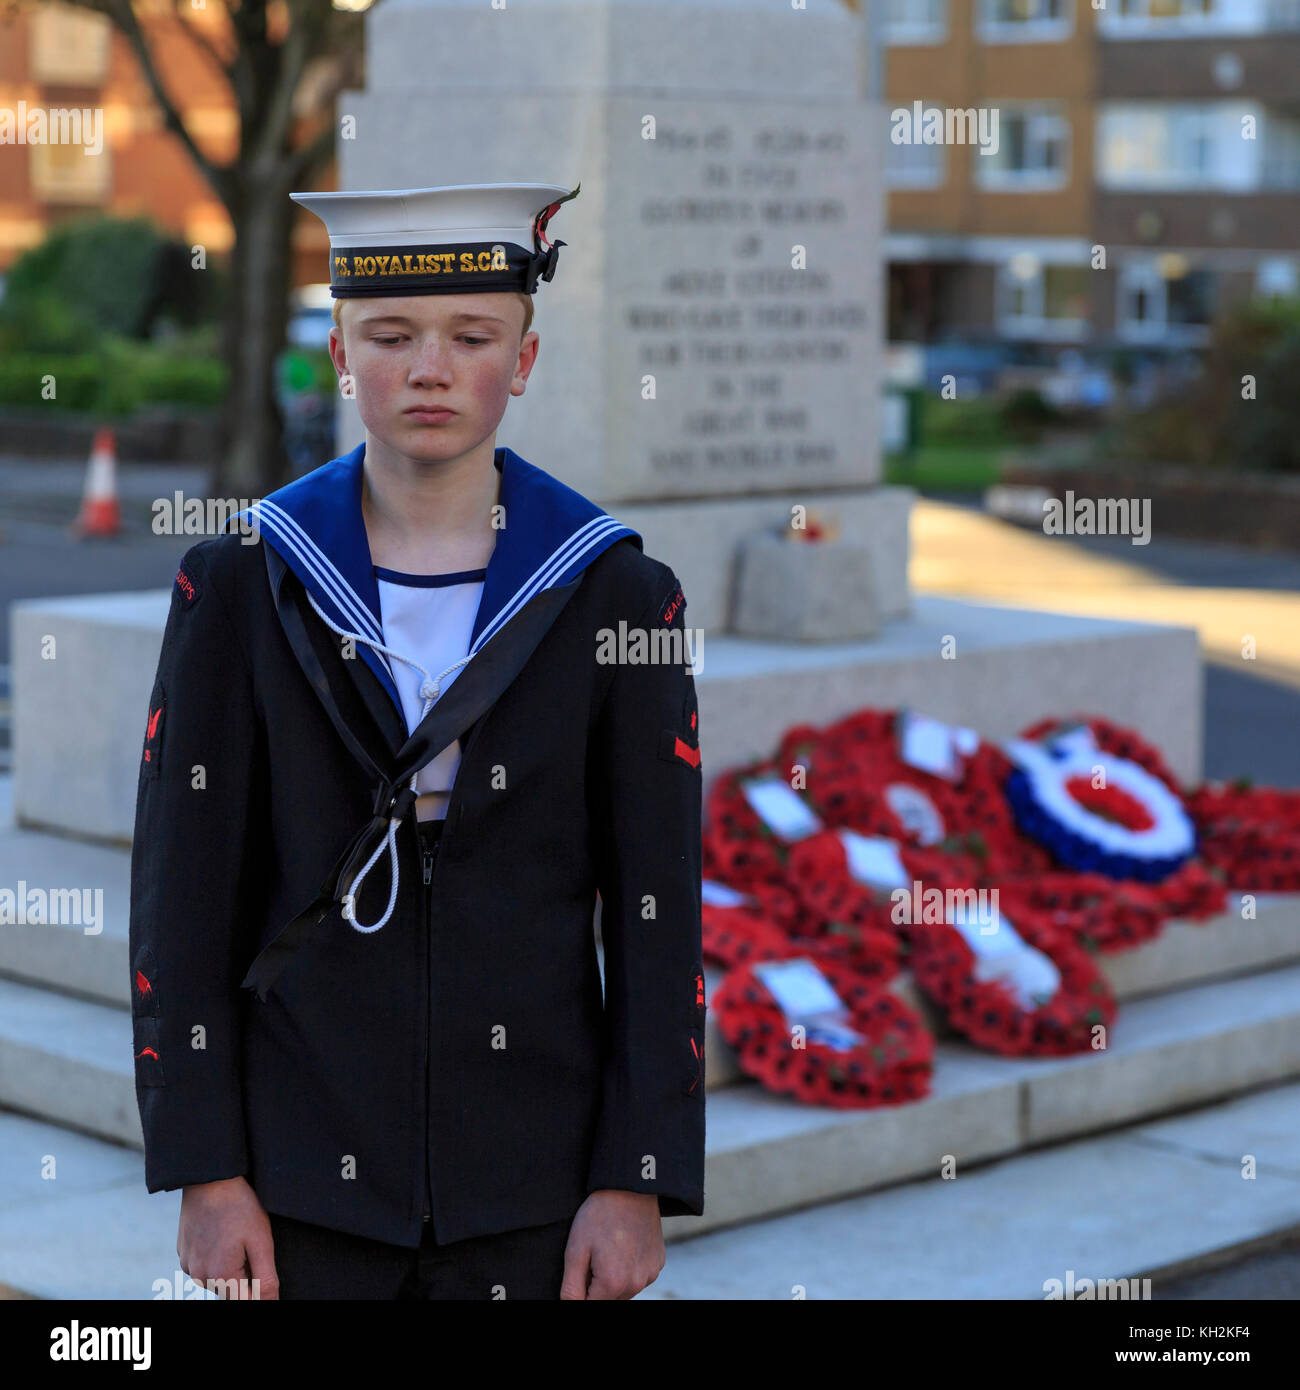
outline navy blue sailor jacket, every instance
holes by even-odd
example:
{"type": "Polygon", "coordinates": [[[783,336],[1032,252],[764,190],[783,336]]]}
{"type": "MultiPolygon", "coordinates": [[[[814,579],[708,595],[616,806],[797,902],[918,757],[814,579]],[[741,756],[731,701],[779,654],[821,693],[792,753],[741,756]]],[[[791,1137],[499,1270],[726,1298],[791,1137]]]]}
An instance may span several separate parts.
{"type": "Polygon", "coordinates": [[[645,555],[639,535],[510,449],[496,449],[504,522],[487,569],[468,661],[409,733],[382,639],[380,604],[361,511],[364,445],[254,503],[237,526],[192,545],[178,566],[144,733],[131,865],[130,953],[135,1076],[150,1193],[244,1175],[267,1211],[412,1248],[430,1219],[442,1243],[570,1218],[591,1191],[607,1188],[657,1194],[661,1215],[703,1214],[705,1116],[699,727],[681,587],[671,568],[645,555]],[[462,753],[428,887],[409,789],[415,770],[458,737],[462,753]],[[603,988],[592,925],[599,893],[603,988]]]}

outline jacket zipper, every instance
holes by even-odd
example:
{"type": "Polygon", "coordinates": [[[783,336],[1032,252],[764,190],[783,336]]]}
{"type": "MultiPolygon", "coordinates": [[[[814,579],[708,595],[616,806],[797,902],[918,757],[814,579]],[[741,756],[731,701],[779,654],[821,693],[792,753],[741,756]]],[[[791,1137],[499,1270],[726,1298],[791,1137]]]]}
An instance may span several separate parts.
{"type": "Polygon", "coordinates": [[[429,1194],[432,1182],[429,1146],[429,1124],[431,1107],[430,1092],[430,1051],[429,1038],[431,1026],[432,988],[432,946],[433,896],[431,887],[436,857],[436,845],[434,849],[421,849],[424,893],[427,973],[426,986],[429,1001],[424,1032],[424,1104],[425,1122],[422,1174],[423,1198],[423,1223],[431,1222],[429,1194]]]}
{"type": "MultiPolygon", "coordinates": [[[[459,810],[459,795],[463,780],[458,775],[454,782],[435,849],[431,851],[423,849],[416,829],[417,845],[421,853],[422,881],[425,886],[425,914],[428,970],[426,984],[429,1004],[426,1013],[424,1044],[424,1091],[425,1133],[422,1172],[423,1200],[423,1223],[431,1222],[429,1195],[432,1188],[432,1168],[430,1159],[429,1128],[432,1107],[430,1085],[431,1080],[429,1039],[432,1022],[433,978],[433,923],[434,879],[440,851],[445,844],[455,811],[459,810]]],[[[490,711],[485,711],[476,724],[468,742],[461,750],[460,768],[464,765],[486,722],[490,711]]]]}

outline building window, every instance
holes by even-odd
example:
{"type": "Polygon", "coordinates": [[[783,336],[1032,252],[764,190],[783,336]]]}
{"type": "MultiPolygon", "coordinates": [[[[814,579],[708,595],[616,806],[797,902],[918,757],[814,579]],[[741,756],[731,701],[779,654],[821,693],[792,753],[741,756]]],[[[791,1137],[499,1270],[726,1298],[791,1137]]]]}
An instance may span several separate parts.
{"type": "Polygon", "coordinates": [[[1242,7],[1223,0],[1109,0],[1097,16],[1098,29],[1103,33],[1130,35],[1147,32],[1158,34],[1185,29],[1214,32],[1244,28],[1248,31],[1260,27],[1258,22],[1252,23],[1242,7]]]}
{"type": "Polygon", "coordinates": [[[1216,112],[1209,106],[1146,103],[1108,105],[1099,110],[1097,121],[1097,180],[1102,187],[1121,189],[1158,189],[1205,186],[1214,166],[1216,112]]]}
{"type": "Polygon", "coordinates": [[[1261,259],[1256,268],[1255,289],[1259,296],[1265,298],[1291,298],[1300,293],[1300,277],[1295,260],[1285,257],[1272,256],[1261,259]]]}
{"type": "Polygon", "coordinates": [[[946,40],[948,31],[947,0],[884,0],[884,42],[894,45],[941,43],[946,40]]]}
{"type": "Polygon", "coordinates": [[[29,146],[29,177],[32,196],[38,201],[56,203],[96,204],[106,199],[111,191],[111,166],[108,146],[104,145],[98,153],[90,154],[84,145],[69,143],[42,143],[29,146]]]}
{"type": "Polygon", "coordinates": [[[1130,261],[1121,265],[1118,281],[1117,331],[1122,339],[1145,342],[1160,341],[1186,345],[1207,342],[1213,310],[1213,275],[1208,271],[1190,269],[1181,256],[1170,254],[1153,261],[1130,261]]]}
{"type": "Polygon", "coordinates": [[[982,41],[992,43],[1023,42],[1057,42],[1069,37],[1073,29],[1073,0],[979,0],[977,34],[982,41]]]}
{"type": "Polygon", "coordinates": [[[1043,264],[1034,254],[1015,255],[998,268],[998,330],[1007,337],[1029,337],[1050,341],[1074,341],[1086,337],[1089,317],[1089,268],[1083,265],[1061,264],[1043,264]]]}
{"type": "Polygon", "coordinates": [[[1127,18],[1178,19],[1208,15],[1214,11],[1214,0],[1118,0],[1118,15],[1127,18]]]}
{"type": "MultiPolygon", "coordinates": [[[[888,189],[934,189],[942,187],[946,179],[946,146],[941,143],[922,143],[919,131],[914,128],[910,131],[913,138],[905,143],[895,143],[892,138],[888,141],[885,171],[885,184],[888,189]]],[[[942,107],[934,108],[928,103],[922,103],[922,111],[928,113],[932,108],[944,112],[942,107]]]]}
{"type": "Polygon", "coordinates": [[[1261,184],[1265,189],[1291,191],[1300,189],[1300,121],[1269,110],[1264,123],[1261,170],[1261,184]]]}
{"type": "Polygon", "coordinates": [[[991,107],[997,118],[997,138],[991,154],[979,153],[973,160],[976,184],[981,188],[992,191],[1050,191],[1064,188],[1069,182],[1070,125],[1062,110],[1055,104],[1025,105],[1001,103],[991,107]]]}
{"type": "Polygon", "coordinates": [[[1198,35],[1259,34],[1293,31],[1300,26],[1300,0],[1106,0],[1095,17],[1100,36],[1115,38],[1156,37],[1194,33],[1198,35]]]}
{"type": "Polygon", "coordinates": [[[48,5],[33,10],[30,15],[30,76],[38,83],[99,87],[106,78],[109,50],[110,22],[105,15],[89,13],[58,5],[48,5]]]}
{"type": "Polygon", "coordinates": [[[1096,120],[1095,163],[1098,186],[1106,189],[1156,191],[1172,190],[1253,192],[1263,188],[1289,190],[1300,187],[1300,122],[1251,102],[1221,101],[1201,103],[1109,103],[1099,109],[1096,120]],[[1257,134],[1255,139],[1242,138],[1245,118],[1254,120],[1257,134]]]}

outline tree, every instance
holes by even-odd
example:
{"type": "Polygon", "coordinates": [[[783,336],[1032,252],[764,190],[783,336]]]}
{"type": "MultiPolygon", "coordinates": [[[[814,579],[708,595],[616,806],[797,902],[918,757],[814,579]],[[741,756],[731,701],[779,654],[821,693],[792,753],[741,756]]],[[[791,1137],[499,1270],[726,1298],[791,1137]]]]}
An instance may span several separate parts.
{"type": "Polygon", "coordinates": [[[222,460],[211,490],[218,496],[257,496],[271,490],[286,477],[281,418],[274,395],[274,363],[285,342],[291,274],[291,233],[297,209],[288,193],[309,187],[334,150],[333,102],[341,90],[362,84],[363,18],[366,0],[205,0],[225,16],[219,33],[193,24],[194,0],[172,0],[172,13],[142,23],[131,0],[68,0],[78,8],[106,16],[127,41],[166,124],[224,206],[234,227],[229,296],[224,308],[222,342],[231,382],[222,424],[222,460]],[[184,34],[228,84],[239,127],[238,149],[229,163],[218,163],[204,151],[186,125],[168,81],[158,42],[165,32],[184,34]]]}

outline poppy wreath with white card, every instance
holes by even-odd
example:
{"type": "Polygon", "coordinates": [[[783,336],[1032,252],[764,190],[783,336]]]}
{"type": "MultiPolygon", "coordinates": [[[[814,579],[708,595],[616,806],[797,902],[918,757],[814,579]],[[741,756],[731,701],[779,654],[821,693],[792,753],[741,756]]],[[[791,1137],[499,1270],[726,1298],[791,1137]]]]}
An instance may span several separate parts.
{"type": "Polygon", "coordinates": [[[863,977],[849,965],[826,958],[799,957],[738,967],[728,972],[709,1001],[719,1032],[733,1049],[740,1069],[774,1093],[807,1103],[838,1108],[866,1108],[904,1103],[927,1095],[933,1068],[934,1041],[921,1018],[896,994],[863,977]]]}
{"type": "Polygon", "coordinates": [[[784,883],[787,836],[758,810],[747,790],[752,782],[782,778],[780,765],[777,759],[765,759],[749,765],[724,772],[715,779],[706,797],[704,835],[707,853],[712,856],[717,877],[735,887],[747,887],[762,882],[784,883]]]}
{"type": "Polygon", "coordinates": [[[825,925],[821,907],[807,896],[804,883],[790,872],[791,849],[802,839],[821,833],[826,828],[805,797],[790,786],[776,760],[769,760],[724,775],[710,792],[708,823],[704,832],[705,862],[713,867],[714,877],[731,887],[754,893],[783,888],[793,895],[798,915],[785,924],[794,937],[819,937],[825,925]]]}
{"type": "Polygon", "coordinates": [[[739,783],[742,796],[779,848],[785,882],[795,895],[801,908],[800,921],[791,925],[791,935],[823,942],[830,952],[848,961],[870,977],[883,981],[897,973],[900,947],[896,934],[881,927],[872,895],[847,873],[840,837],[850,832],[828,830],[803,798],[778,773],[771,769],[744,777],[739,783]]]}
{"type": "Polygon", "coordinates": [[[1008,767],[996,748],[965,731],[913,713],[866,709],[818,731],[805,724],[789,730],[782,741],[779,762],[806,768],[806,797],[828,824],[921,847],[936,847],[954,858],[953,870],[964,877],[987,872],[1031,872],[1050,866],[1047,853],[1019,833],[1001,787],[1008,767]]]}
{"type": "Polygon", "coordinates": [[[917,984],[942,1012],[949,1026],[978,1046],[1005,1055],[1063,1055],[1097,1050],[1114,1019],[1117,1008],[1113,992],[1091,953],[1069,936],[1028,918],[1014,921],[1000,909],[985,915],[959,910],[949,915],[951,920],[927,921],[923,905],[920,920],[900,925],[910,945],[906,961],[917,984]]]}
{"type": "MultiPolygon", "coordinates": [[[[952,1029],[987,1049],[1007,1054],[1054,1055],[1093,1048],[1095,1024],[1109,1026],[1115,1014],[1114,994],[1087,950],[1067,935],[1028,918],[1016,929],[1001,910],[987,912],[986,921],[964,911],[973,895],[951,890],[968,888],[947,875],[943,856],[843,830],[836,837],[840,867],[830,859],[834,846],[829,837],[812,837],[791,855],[795,871],[828,877],[846,874],[864,892],[876,923],[887,924],[907,946],[903,961],[919,985],[942,1011],[952,1029]]],[[[974,896],[974,902],[1000,906],[999,898],[974,896]]]]}
{"type": "Polygon", "coordinates": [[[803,838],[791,846],[789,862],[790,878],[810,917],[817,923],[816,936],[829,950],[868,977],[883,982],[896,974],[901,964],[903,940],[889,924],[887,888],[870,870],[854,872],[859,863],[852,852],[864,840],[851,831],[827,829],[803,838]]]}

